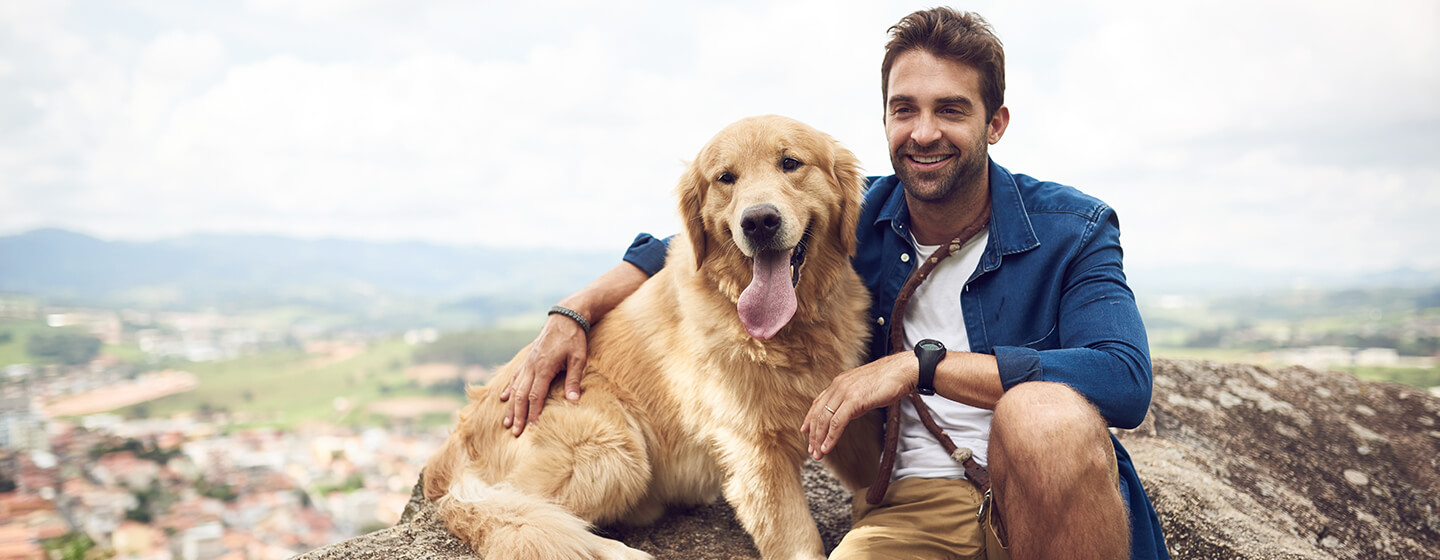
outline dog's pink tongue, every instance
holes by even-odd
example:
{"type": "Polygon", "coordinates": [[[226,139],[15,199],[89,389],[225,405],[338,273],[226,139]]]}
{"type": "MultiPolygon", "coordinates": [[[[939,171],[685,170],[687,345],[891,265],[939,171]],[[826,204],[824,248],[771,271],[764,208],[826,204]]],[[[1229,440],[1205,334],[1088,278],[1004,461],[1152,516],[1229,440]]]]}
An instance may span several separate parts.
{"type": "Polygon", "coordinates": [[[754,259],[753,280],[742,293],[738,301],[738,314],[747,332],[755,338],[768,339],[774,336],[792,317],[797,307],[795,292],[792,284],[790,267],[791,251],[760,251],[754,259]]]}

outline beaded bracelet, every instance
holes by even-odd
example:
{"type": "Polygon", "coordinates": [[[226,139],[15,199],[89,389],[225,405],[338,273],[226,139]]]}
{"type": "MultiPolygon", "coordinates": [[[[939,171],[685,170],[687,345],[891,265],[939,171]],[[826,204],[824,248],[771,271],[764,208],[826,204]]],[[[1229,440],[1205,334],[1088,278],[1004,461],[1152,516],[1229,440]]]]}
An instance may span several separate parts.
{"type": "Polygon", "coordinates": [[[550,308],[547,315],[556,314],[564,315],[578,323],[584,333],[588,338],[591,328],[591,323],[582,315],[576,311],[559,305],[555,305],[550,308]]]}

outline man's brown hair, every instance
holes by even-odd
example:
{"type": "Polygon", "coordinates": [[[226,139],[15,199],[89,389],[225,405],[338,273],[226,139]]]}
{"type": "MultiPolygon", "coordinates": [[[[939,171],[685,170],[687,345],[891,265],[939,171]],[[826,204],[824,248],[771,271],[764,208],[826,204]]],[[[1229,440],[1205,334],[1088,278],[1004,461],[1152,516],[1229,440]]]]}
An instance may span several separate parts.
{"type": "Polygon", "coordinates": [[[987,120],[1003,104],[1005,83],[1003,46],[987,21],[976,13],[958,11],[945,6],[911,13],[888,29],[890,38],[882,64],[882,103],[888,103],[888,79],[895,60],[903,53],[919,49],[937,57],[967,64],[978,70],[981,76],[981,93],[987,120]]]}

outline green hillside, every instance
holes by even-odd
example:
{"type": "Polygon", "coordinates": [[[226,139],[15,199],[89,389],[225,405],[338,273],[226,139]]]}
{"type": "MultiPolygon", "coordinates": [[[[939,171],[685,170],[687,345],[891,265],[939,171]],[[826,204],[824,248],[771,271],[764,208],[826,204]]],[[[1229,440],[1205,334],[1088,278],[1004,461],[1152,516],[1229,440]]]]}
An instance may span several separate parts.
{"type": "MultiPolygon", "coordinates": [[[[409,364],[413,347],[398,339],[370,345],[356,355],[340,359],[309,355],[299,351],[284,351],[220,362],[188,363],[176,367],[195,374],[199,383],[196,389],[127,408],[121,413],[133,417],[149,416],[166,417],[176,413],[227,414],[236,426],[271,426],[284,428],[311,421],[327,421],[339,423],[363,423],[376,421],[360,414],[366,405],[383,399],[404,396],[434,395],[406,379],[404,371],[409,364]],[[343,406],[337,406],[337,399],[343,399],[343,406]]],[[[460,395],[452,393],[457,407],[464,402],[460,395]]]]}
{"type": "Polygon", "coordinates": [[[32,359],[25,350],[29,338],[33,332],[42,331],[49,328],[42,321],[32,320],[0,319],[0,367],[16,364],[31,363],[32,359]]]}

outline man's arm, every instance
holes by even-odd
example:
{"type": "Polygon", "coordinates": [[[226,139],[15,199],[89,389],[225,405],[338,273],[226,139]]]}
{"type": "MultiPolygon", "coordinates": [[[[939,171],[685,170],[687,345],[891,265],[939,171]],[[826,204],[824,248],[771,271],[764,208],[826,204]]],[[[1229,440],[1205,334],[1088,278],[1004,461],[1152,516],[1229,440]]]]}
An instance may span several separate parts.
{"type": "Polygon", "coordinates": [[[1004,388],[1008,389],[1026,381],[1050,381],[1068,385],[1091,401],[1109,426],[1132,429],[1142,422],[1150,405],[1153,381],[1147,334],[1133,293],[1127,285],[1123,270],[1118,221],[1108,208],[1099,218],[1092,233],[1081,246],[1076,258],[1070,262],[1059,313],[1058,348],[1045,350],[1031,348],[998,346],[993,349],[1004,388]]]}
{"type": "MultiPolygon", "coordinates": [[[[569,401],[579,401],[580,385],[588,352],[588,340],[579,323],[567,317],[551,314],[507,387],[499,396],[500,400],[510,402],[502,423],[518,437],[527,425],[537,420],[542,410],[552,382],[560,371],[565,371],[565,395],[569,401]]],[[[561,300],[558,304],[580,313],[593,325],[597,323],[664,265],[666,243],[642,233],[629,248],[622,262],[579,291],[561,300]]]]}
{"type": "MultiPolygon", "coordinates": [[[[1122,267],[1118,222],[1108,208],[1098,219],[1093,230],[1081,244],[1076,258],[1069,263],[1070,272],[1060,301],[1058,348],[1045,350],[1001,345],[993,349],[994,355],[952,352],[936,367],[935,390],[946,398],[981,408],[992,409],[1005,390],[1027,381],[1051,381],[1068,385],[1092,402],[1109,425],[1129,429],[1141,423],[1149,407],[1153,380],[1145,329],[1132,291],[1126,285],[1122,267]]],[[[847,423],[871,410],[894,402],[913,390],[918,379],[918,361],[912,353],[901,351],[839,375],[813,403],[801,430],[809,435],[811,456],[818,457],[828,453],[847,423]]]]}
{"type": "MultiPolygon", "coordinates": [[[[808,435],[810,455],[817,460],[829,453],[849,422],[872,410],[895,402],[915,389],[919,375],[918,359],[913,352],[899,352],[840,374],[814,401],[800,430],[808,435]]],[[[993,410],[1003,393],[1000,374],[994,356],[967,352],[948,352],[936,367],[934,386],[936,393],[949,399],[980,408],[993,410]]]]}

